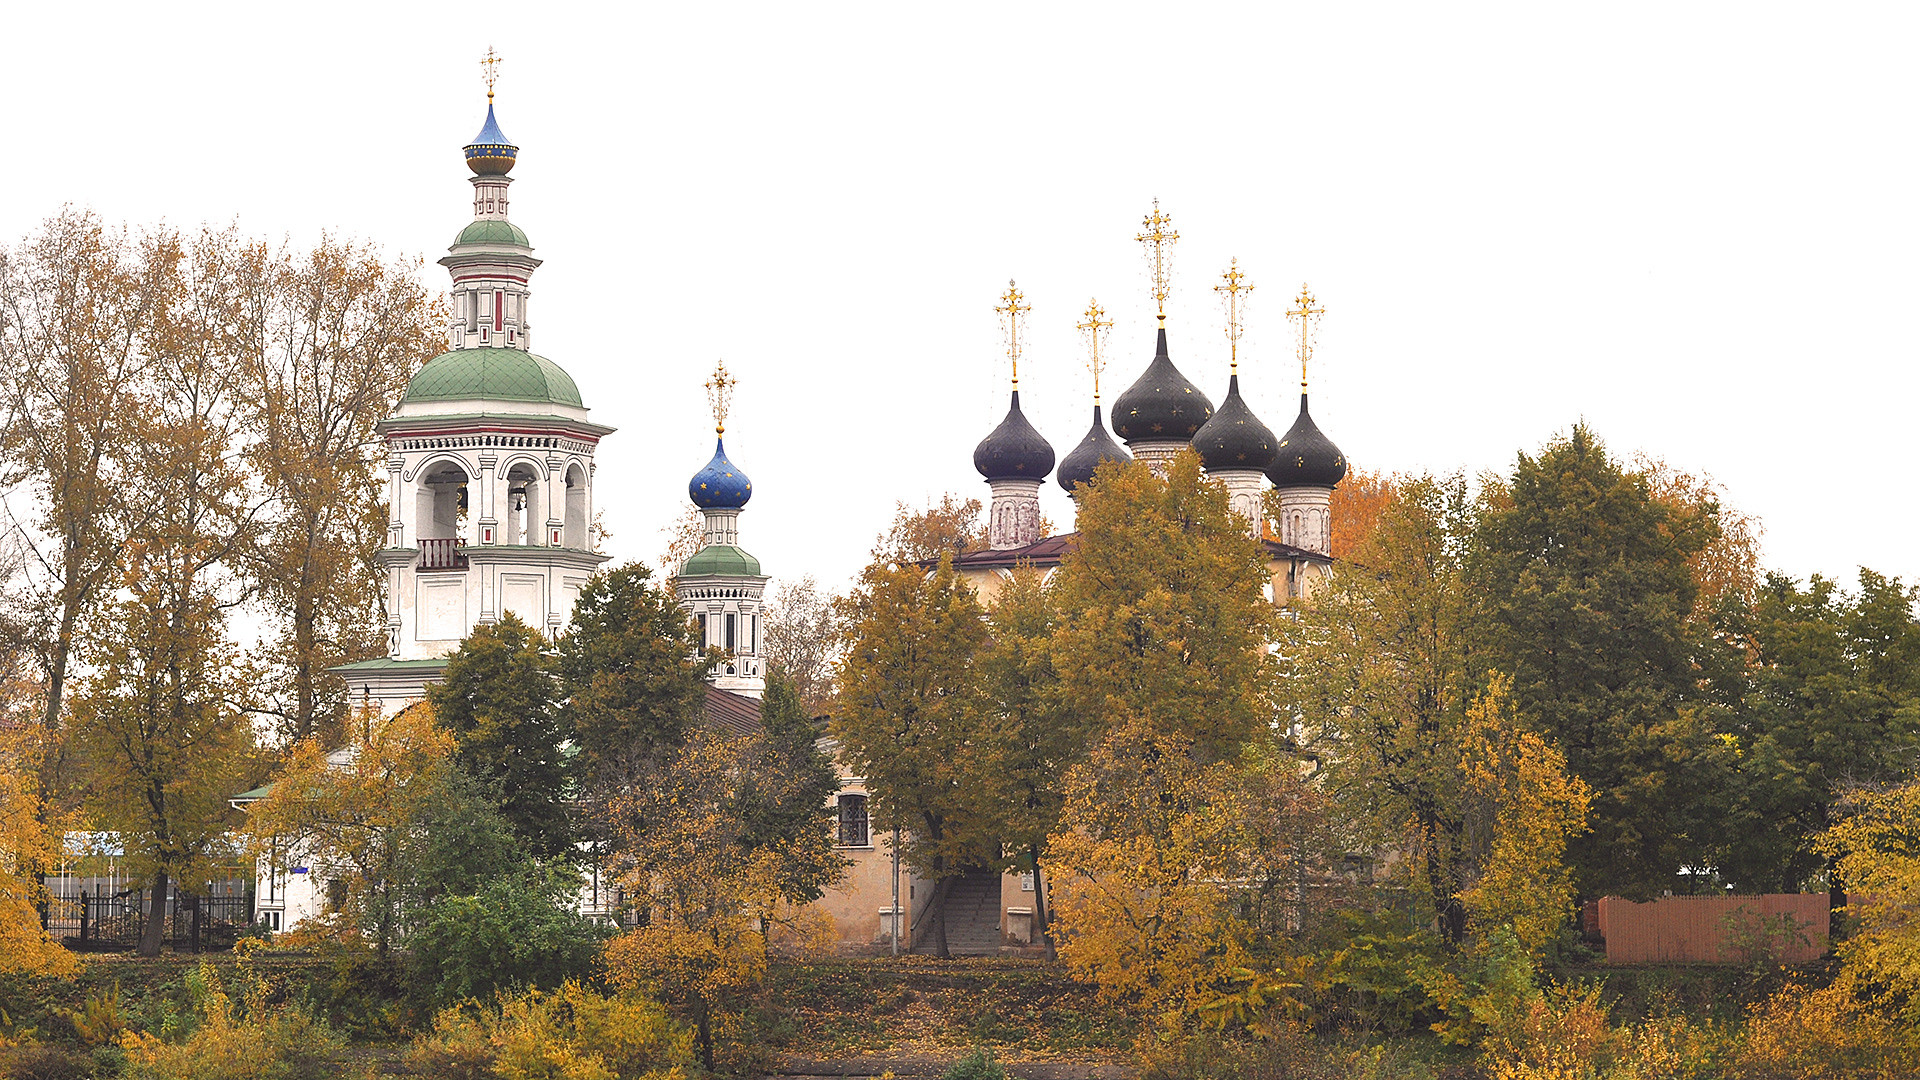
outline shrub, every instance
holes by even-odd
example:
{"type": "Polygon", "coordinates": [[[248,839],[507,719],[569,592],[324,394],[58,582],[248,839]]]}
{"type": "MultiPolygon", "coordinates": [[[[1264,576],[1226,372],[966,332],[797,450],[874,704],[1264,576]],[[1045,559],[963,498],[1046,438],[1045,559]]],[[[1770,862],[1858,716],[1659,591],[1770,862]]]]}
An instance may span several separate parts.
{"type": "Polygon", "coordinates": [[[494,1008],[471,1003],[439,1012],[432,1031],[416,1040],[407,1062],[420,1074],[440,1080],[657,1080],[680,1080],[692,1058],[692,1036],[668,1018],[661,1004],[635,994],[602,996],[569,979],[554,991],[529,990],[518,996],[502,997],[494,1008]]]}
{"type": "Polygon", "coordinates": [[[71,1024],[80,1040],[87,1045],[106,1045],[116,1042],[120,1033],[130,1025],[122,1005],[120,984],[117,980],[109,990],[91,993],[77,1010],[61,1010],[61,1014],[71,1024]]]}
{"type": "Polygon", "coordinates": [[[31,1044],[0,1050],[0,1080],[86,1080],[92,1073],[90,1060],[59,1048],[42,1044],[31,1044]]]}
{"type": "Polygon", "coordinates": [[[977,1047],[954,1063],[943,1073],[942,1080],[1006,1080],[1007,1074],[1005,1068],[996,1059],[991,1049],[984,1047],[977,1047]]]}
{"type": "Polygon", "coordinates": [[[345,1048],[342,1038],[300,1009],[267,1005],[265,984],[243,970],[238,1001],[228,993],[215,969],[204,963],[186,979],[194,1007],[181,1023],[162,1028],[177,1042],[147,1032],[123,1031],[118,1042],[127,1057],[122,1077],[134,1080],[323,1080],[337,1074],[336,1059],[345,1048]]]}
{"type": "Polygon", "coordinates": [[[562,871],[536,867],[486,882],[474,896],[444,896],[421,913],[407,941],[418,989],[442,1007],[468,998],[491,999],[498,991],[515,992],[528,988],[550,989],[590,970],[607,932],[573,908],[574,882],[562,871]]]}
{"type": "Polygon", "coordinates": [[[1920,1034],[1871,1000],[1863,1000],[1844,976],[1830,986],[1814,989],[1798,984],[1789,986],[1751,1009],[1742,1046],[1735,1057],[1734,1076],[1756,1080],[1881,1080],[1920,1075],[1920,1034]]]}

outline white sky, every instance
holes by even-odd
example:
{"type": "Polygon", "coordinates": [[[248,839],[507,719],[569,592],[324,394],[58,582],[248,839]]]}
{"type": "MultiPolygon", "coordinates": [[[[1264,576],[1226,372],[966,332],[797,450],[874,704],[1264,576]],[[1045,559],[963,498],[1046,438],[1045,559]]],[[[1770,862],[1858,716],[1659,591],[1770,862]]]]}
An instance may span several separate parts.
{"type": "MultiPolygon", "coordinates": [[[[118,222],[238,223],[245,232],[310,241],[327,228],[428,258],[427,281],[446,286],[436,260],[471,214],[461,148],[480,127],[486,105],[476,62],[490,44],[505,56],[497,115],[521,150],[513,212],[543,259],[532,308],[536,348],[575,376],[596,420],[621,428],[602,444],[596,490],[619,556],[653,559],[712,443],[701,382],[721,355],[742,381],[727,446],[756,485],[741,540],[777,579],[811,572],[837,588],[856,570],[895,505],[950,490],[986,497],[970,452],[1005,410],[1005,360],[993,305],[1011,276],[1034,305],[1022,383],[1027,413],[1062,455],[1087,429],[1090,393],[1074,322],[1092,295],[1116,317],[1107,401],[1134,380],[1152,353],[1151,301],[1134,232],[1156,195],[1181,231],[1170,320],[1175,362],[1217,402],[1228,372],[1215,280],[1233,255],[1255,284],[1242,381],[1257,412],[1279,432],[1292,421],[1295,370],[1281,311],[1304,279],[1327,306],[1314,371],[1315,418],[1360,468],[1499,470],[1584,416],[1621,455],[1644,450],[1721,480],[1735,504],[1762,517],[1769,566],[1850,577],[1856,564],[1920,579],[1913,492],[1916,262],[1916,23],[1912,5],[1247,5],[386,5],[33,5],[8,12],[0,86],[9,111],[0,239],[9,244],[70,201],[118,222]]],[[[1071,507],[1050,480],[1044,508],[1065,528],[1071,507]]]]}

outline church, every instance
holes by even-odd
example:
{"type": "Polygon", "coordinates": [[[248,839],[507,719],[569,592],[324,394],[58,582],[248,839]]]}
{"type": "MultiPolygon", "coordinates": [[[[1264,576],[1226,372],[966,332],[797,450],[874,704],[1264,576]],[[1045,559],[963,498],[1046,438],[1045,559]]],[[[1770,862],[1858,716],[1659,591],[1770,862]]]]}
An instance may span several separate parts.
{"type": "MultiPolygon", "coordinates": [[[[509,614],[555,638],[565,630],[580,590],[609,557],[594,550],[594,452],[617,429],[596,421],[564,368],[533,351],[530,281],[542,262],[508,208],[518,150],[497,122],[490,84],[485,124],[464,150],[474,214],[439,261],[452,278],[446,349],[415,373],[393,414],[382,423],[390,520],[377,561],[385,575],[387,655],[337,668],[355,705],[388,717],[422,700],[466,635],[509,614]]],[[[1330,494],[1346,473],[1345,458],[1309,416],[1305,381],[1306,321],[1318,313],[1304,287],[1300,297],[1302,384],[1299,415],[1285,436],[1275,436],[1241,397],[1237,358],[1239,294],[1246,289],[1236,266],[1225,276],[1232,372],[1219,408],[1174,365],[1167,344],[1168,246],[1179,238],[1157,205],[1143,224],[1159,320],[1154,354],[1142,374],[1113,403],[1111,433],[1103,416],[1099,387],[1104,312],[1095,304],[1087,312],[1093,378],[1092,427],[1062,460],[1021,411],[1018,375],[1024,299],[1011,284],[1002,299],[1013,375],[1009,413],[974,449],[973,464],[989,487],[988,545],[956,555],[955,567],[988,605],[1020,564],[1051,572],[1073,548],[1076,533],[1042,536],[1038,493],[1050,477],[1075,497],[1103,461],[1140,460],[1158,469],[1191,447],[1266,548],[1274,603],[1305,595],[1330,572],[1330,494]],[[1269,532],[1265,496],[1269,485],[1278,492],[1278,533],[1269,532]]],[[[677,598],[724,660],[709,677],[707,720],[742,733],[756,730],[766,681],[763,606],[768,577],[739,540],[752,482],[725,450],[725,420],[734,382],[722,366],[707,383],[716,421],[713,456],[689,481],[689,498],[703,518],[698,546],[673,579],[677,598]]],[[[848,949],[887,948],[897,928],[902,949],[914,946],[914,922],[934,890],[894,862],[888,843],[870,828],[865,779],[843,770],[834,808],[839,846],[851,864],[844,880],[820,901],[848,949]]],[[[949,898],[948,937],[956,953],[994,953],[1032,943],[1033,876],[985,873],[962,881],[949,898]]],[[[260,868],[258,916],[271,929],[289,928],[322,910],[321,884],[296,852],[260,868]]],[[[580,901],[589,914],[613,914],[621,904],[617,885],[593,875],[580,901]]],[[[242,807],[266,794],[264,787],[234,799],[242,807]]]]}

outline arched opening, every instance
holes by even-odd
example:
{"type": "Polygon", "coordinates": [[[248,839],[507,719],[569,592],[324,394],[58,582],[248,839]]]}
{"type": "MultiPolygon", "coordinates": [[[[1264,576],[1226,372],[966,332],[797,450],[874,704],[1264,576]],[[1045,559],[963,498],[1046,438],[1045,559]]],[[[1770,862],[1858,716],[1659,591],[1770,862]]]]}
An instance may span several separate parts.
{"type": "Polygon", "coordinates": [[[563,546],[570,549],[585,550],[589,548],[588,527],[589,503],[587,473],[578,463],[572,463],[565,474],[565,508],[563,546]]]}
{"type": "Polygon", "coordinates": [[[456,462],[440,461],[428,467],[415,485],[416,511],[416,539],[424,541],[464,538],[469,512],[468,475],[456,462]]]}
{"type": "Polygon", "coordinates": [[[512,466],[506,475],[506,512],[503,524],[504,542],[511,545],[531,545],[540,543],[545,521],[545,491],[541,473],[530,464],[523,462],[512,466]]]}

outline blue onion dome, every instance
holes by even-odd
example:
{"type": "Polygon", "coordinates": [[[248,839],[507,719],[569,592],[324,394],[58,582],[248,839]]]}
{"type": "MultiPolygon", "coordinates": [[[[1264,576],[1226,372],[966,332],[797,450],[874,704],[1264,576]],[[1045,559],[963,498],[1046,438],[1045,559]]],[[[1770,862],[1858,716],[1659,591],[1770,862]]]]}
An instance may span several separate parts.
{"type": "Polygon", "coordinates": [[[1071,494],[1080,485],[1090,482],[1099,464],[1105,461],[1129,462],[1132,458],[1110,435],[1102,419],[1100,406],[1095,404],[1092,425],[1086,436],[1061,461],[1057,476],[1058,483],[1071,494]]]}
{"type": "Polygon", "coordinates": [[[1175,368],[1169,357],[1165,327],[1158,330],[1156,355],[1143,375],[1114,401],[1114,429],[1129,445],[1143,441],[1190,440],[1214,413],[1211,402],[1175,368]]]}
{"type": "Polygon", "coordinates": [[[1265,471],[1276,487],[1315,487],[1334,488],[1347,472],[1347,464],[1340,449],[1318,429],[1309,414],[1307,393],[1302,392],[1300,399],[1300,413],[1293,426],[1280,441],[1277,455],[1265,471]]]}
{"type": "Polygon", "coordinates": [[[727,458],[723,440],[717,439],[714,456],[705,467],[693,476],[689,483],[689,494],[692,501],[702,509],[740,509],[750,500],[752,487],[749,478],[727,458]]]}
{"type": "Polygon", "coordinates": [[[486,119],[481,130],[472,143],[464,147],[465,156],[471,170],[478,175],[504,175],[510,172],[517,159],[517,147],[511,143],[501,130],[495,118],[493,107],[490,101],[486,119]]]}
{"type": "Polygon", "coordinates": [[[988,480],[1024,478],[1043,480],[1055,464],[1055,455],[1051,446],[1024,416],[1019,404],[1019,392],[1014,389],[1007,417],[976,448],[973,459],[976,469],[988,480]]]}
{"type": "Polygon", "coordinates": [[[1193,444],[1208,472],[1239,469],[1264,470],[1274,459],[1277,441],[1270,429],[1259,420],[1241,396],[1235,373],[1230,378],[1228,395],[1213,415],[1194,436],[1193,444]]]}

